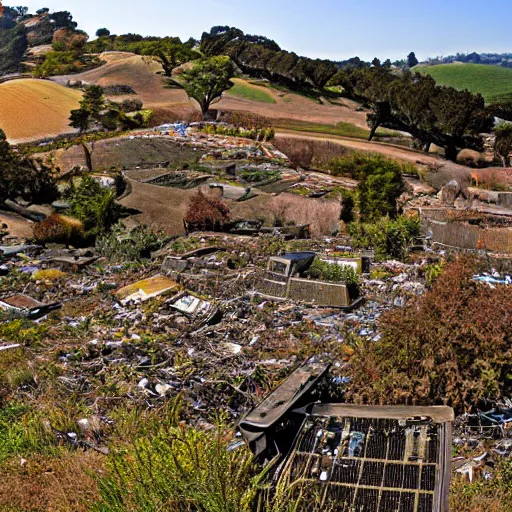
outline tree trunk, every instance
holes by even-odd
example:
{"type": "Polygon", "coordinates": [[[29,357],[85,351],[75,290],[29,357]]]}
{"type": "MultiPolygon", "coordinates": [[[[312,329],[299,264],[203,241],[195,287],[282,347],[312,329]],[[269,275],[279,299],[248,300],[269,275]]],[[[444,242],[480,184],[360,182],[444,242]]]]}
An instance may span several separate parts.
{"type": "Polygon", "coordinates": [[[445,147],[445,155],[447,159],[451,161],[456,162],[458,153],[456,145],[450,144],[445,147]]]}
{"type": "Polygon", "coordinates": [[[89,150],[84,142],[82,142],[82,148],[83,146],[86,161],[86,165],[89,171],[92,172],[93,170],[92,156],[92,152],[89,150]]]}
{"type": "Polygon", "coordinates": [[[375,135],[378,128],[379,128],[380,124],[381,123],[377,122],[372,125],[368,141],[372,141],[375,135]]]}
{"type": "Polygon", "coordinates": [[[429,153],[431,146],[432,143],[429,141],[425,143],[424,150],[425,153],[429,153]]]}

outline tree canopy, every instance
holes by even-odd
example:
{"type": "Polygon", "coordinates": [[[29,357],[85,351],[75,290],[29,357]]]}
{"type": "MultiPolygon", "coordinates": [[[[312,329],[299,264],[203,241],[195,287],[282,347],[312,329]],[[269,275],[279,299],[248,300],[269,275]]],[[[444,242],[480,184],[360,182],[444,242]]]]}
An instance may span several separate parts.
{"type": "Polygon", "coordinates": [[[26,158],[22,158],[17,154],[13,152],[8,142],[4,131],[0,129],[0,206],[6,199],[15,199],[19,197],[31,202],[40,201],[45,203],[53,201],[58,195],[58,191],[50,170],[40,163],[36,164],[33,160],[26,158]]]}
{"type": "Polygon", "coordinates": [[[234,67],[232,62],[229,57],[224,56],[207,58],[196,61],[192,68],[181,74],[177,83],[183,87],[189,96],[198,102],[204,116],[207,114],[211,105],[221,98],[223,92],[234,86],[230,79],[234,76],[234,67]]]}
{"type": "Polygon", "coordinates": [[[190,39],[184,43],[177,37],[144,37],[138,34],[126,34],[117,36],[111,35],[107,29],[100,29],[97,33],[98,39],[87,44],[86,51],[93,53],[100,53],[106,51],[125,51],[141,55],[157,57],[161,60],[166,75],[171,76],[173,69],[183,64],[200,58],[201,54],[194,49],[197,43],[193,38],[190,39]]]}
{"type": "Polygon", "coordinates": [[[102,87],[94,85],[87,88],[80,103],[80,108],[71,111],[70,124],[73,128],[78,129],[80,133],[82,133],[88,130],[92,122],[100,122],[99,116],[105,105],[104,92],[102,87]]]}
{"type": "Polygon", "coordinates": [[[277,81],[293,87],[315,87],[322,90],[329,80],[336,74],[338,67],[333,61],[300,57],[294,53],[282,50],[276,42],[262,36],[247,35],[239,29],[227,26],[225,27],[213,27],[210,33],[203,33],[201,41],[201,51],[207,56],[228,55],[243,71],[277,81]]]}
{"type": "Polygon", "coordinates": [[[349,96],[362,102],[372,110],[368,117],[368,123],[371,129],[370,139],[372,139],[377,129],[381,126],[408,132],[421,143],[426,150],[434,143],[445,149],[447,158],[455,160],[459,149],[469,148],[481,151],[483,143],[479,133],[492,131],[494,119],[491,109],[486,107],[483,96],[464,91],[460,91],[450,87],[437,86],[432,77],[409,72],[398,74],[383,66],[375,66],[371,68],[340,70],[330,81],[329,85],[342,85],[349,96]]]}
{"type": "Polygon", "coordinates": [[[495,154],[502,162],[503,167],[510,167],[510,156],[512,152],[512,123],[508,122],[505,122],[498,125],[495,129],[495,133],[496,137],[494,149],[495,150],[495,154]]]}
{"type": "Polygon", "coordinates": [[[109,30],[106,28],[101,28],[96,31],[96,36],[99,37],[107,37],[111,35],[110,30],[109,30]]]}
{"type": "Polygon", "coordinates": [[[409,68],[412,68],[419,64],[419,62],[414,52],[412,52],[408,55],[407,59],[407,63],[409,68]]]}

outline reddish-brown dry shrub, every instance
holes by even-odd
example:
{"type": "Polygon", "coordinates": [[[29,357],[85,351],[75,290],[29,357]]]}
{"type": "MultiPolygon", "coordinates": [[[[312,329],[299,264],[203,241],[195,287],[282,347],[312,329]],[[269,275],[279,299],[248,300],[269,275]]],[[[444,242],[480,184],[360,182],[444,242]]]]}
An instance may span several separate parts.
{"type": "Polygon", "coordinates": [[[273,224],[281,226],[289,224],[310,226],[310,233],[314,236],[323,236],[332,235],[339,227],[339,222],[341,214],[341,203],[338,201],[305,198],[297,195],[288,194],[284,194],[275,198],[269,205],[269,211],[273,217],[273,224]]]}
{"type": "Polygon", "coordinates": [[[220,230],[230,219],[230,210],[222,201],[206,196],[200,189],[190,200],[187,212],[184,219],[185,224],[189,231],[198,230],[220,230]]]}
{"type": "Polygon", "coordinates": [[[84,230],[84,226],[79,220],[69,217],[57,214],[54,214],[46,219],[34,225],[33,230],[34,236],[37,241],[41,243],[70,243],[73,239],[80,238],[83,234],[84,230]]]}
{"type": "Polygon", "coordinates": [[[512,372],[512,287],[503,286],[493,289],[472,279],[477,267],[476,259],[461,257],[447,266],[430,291],[403,308],[397,308],[385,314],[380,322],[381,340],[377,342],[361,342],[351,363],[353,379],[349,391],[349,398],[360,403],[412,404],[434,405],[446,403],[459,412],[475,409],[486,400],[494,400],[512,391],[510,376],[512,372]]]}
{"type": "Polygon", "coordinates": [[[90,511],[98,496],[97,484],[94,474],[99,474],[105,471],[105,457],[92,451],[86,452],[79,451],[75,453],[63,453],[58,457],[53,458],[36,455],[28,456],[25,464],[21,466],[19,457],[3,467],[4,471],[0,484],[0,511],[29,511],[33,512],[45,510],[57,512],[85,512],[90,511]]]}
{"type": "Polygon", "coordinates": [[[341,156],[345,156],[352,153],[351,150],[339,144],[333,142],[318,140],[304,139],[293,137],[279,137],[272,142],[276,148],[287,156],[294,165],[300,167],[307,169],[312,167],[323,168],[327,168],[330,161],[341,156]]]}
{"type": "Polygon", "coordinates": [[[260,130],[273,127],[273,121],[266,117],[254,113],[238,111],[234,111],[228,112],[223,116],[223,121],[229,124],[240,128],[260,130]]]}
{"type": "Polygon", "coordinates": [[[501,191],[509,189],[512,185],[512,169],[488,168],[490,169],[482,169],[476,170],[471,172],[472,183],[478,187],[484,189],[501,191]]]}

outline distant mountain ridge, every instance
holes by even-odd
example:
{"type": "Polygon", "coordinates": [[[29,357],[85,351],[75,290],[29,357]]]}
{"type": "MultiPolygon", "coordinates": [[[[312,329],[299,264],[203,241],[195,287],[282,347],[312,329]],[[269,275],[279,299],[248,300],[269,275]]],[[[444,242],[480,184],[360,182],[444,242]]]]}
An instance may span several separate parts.
{"type": "Polygon", "coordinates": [[[480,53],[474,52],[466,54],[457,53],[456,55],[442,56],[426,59],[428,60],[423,63],[428,65],[449,64],[457,62],[476,64],[494,65],[503,67],[512,68],[512,53],[480,53]]]}

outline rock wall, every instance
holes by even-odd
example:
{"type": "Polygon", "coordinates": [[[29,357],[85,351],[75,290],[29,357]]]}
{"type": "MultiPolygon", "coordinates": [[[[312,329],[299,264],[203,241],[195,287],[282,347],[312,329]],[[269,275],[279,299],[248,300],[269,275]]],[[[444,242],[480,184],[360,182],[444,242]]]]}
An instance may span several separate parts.
{"type": "Polygon", "coordinates": [[[500,227],[491,226],[484,222],[478,225],[472,224],[462,218],[458,219],[454,216],[452,211],[444,209],[420,209],[422,234],[428,237],[432,243],[440,244],[445,246],[467,250],[484,250],[496,253],[505,254],[512,254],[512,225],[500,227]]]}

